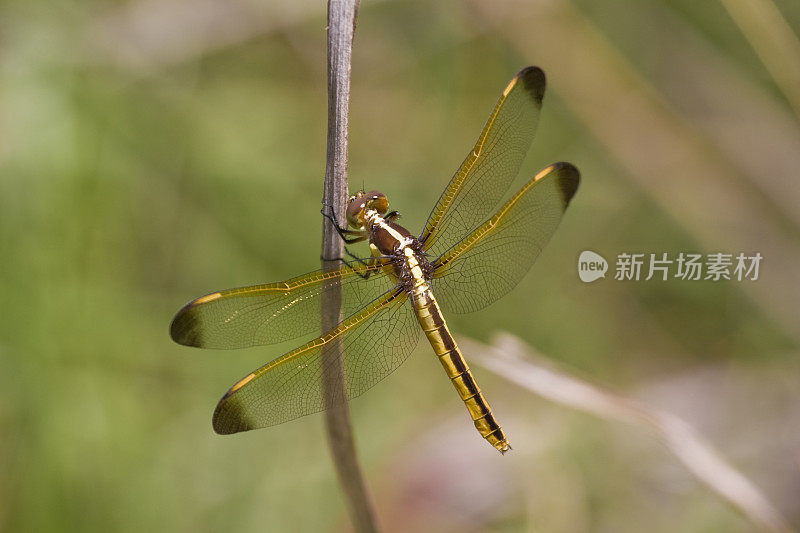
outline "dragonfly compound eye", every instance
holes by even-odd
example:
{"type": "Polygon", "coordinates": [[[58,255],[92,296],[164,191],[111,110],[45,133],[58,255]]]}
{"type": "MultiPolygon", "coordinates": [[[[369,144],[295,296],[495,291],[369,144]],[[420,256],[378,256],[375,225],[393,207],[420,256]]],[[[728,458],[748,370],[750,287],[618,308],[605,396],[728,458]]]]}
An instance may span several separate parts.
{"type": "Polygon", "coordinates": [[[389,203],[387,197],[382,193],[378,191],[371,191],[365,194],[365,199],[367,197],[366,208],[373,209],[382,215],[388,211],[389,203]]]}
{"type": "Polygon", "coordinates": [[[357,228],[364,226],[364,213],[368,199],[361,190],[356,195],[351,198],[347,208],[347,218],[350,225],[357,228]]]}

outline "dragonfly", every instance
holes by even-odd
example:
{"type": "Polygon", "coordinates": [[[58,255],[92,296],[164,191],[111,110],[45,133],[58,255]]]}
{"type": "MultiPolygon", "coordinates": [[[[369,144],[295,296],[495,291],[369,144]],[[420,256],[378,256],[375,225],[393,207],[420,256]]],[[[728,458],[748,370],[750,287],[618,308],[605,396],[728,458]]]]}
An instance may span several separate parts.
{"type": "Polygon", "coordinates": [[[171,339],[180,344],[199,348],[234,349],[273,344],[316,334],[316,338],[258,368],[234,384],[220,399],[213,414],[213,429],[221,435],[277,425],[357,397],[394,372],[414,350],[423,331],[481,436],[503,454],[512,448],[475,379],[444,318],[445,314],[473,312],[490,305],[517,285],[553,235],[579,185],[580,173],[571,163],[559,162],[545,167],[501,205],[535,136],[546,85],[544,72],[534,65],[518,72],[505,87],[474,145],[434,206],[421,233],[417,237],[398,223],[398,211],[389,212],[389,201],[382,192],[361,190],[349,198],[346,211],[347,227],[340,227],[329,213],[346,244],[368,241],[370,257],[344,260],[333,270],[317,270],[280,282],[217,291],[195,299],[178,311],[170,326],[171,339]],[[341,321],[323,331],[320,320],[324,292],[333,290],[341,294],[341,321]],[[340,347],[341,382],[326,392],[322,381],[332,362],[323,353],[335,344],[340,347]]]}

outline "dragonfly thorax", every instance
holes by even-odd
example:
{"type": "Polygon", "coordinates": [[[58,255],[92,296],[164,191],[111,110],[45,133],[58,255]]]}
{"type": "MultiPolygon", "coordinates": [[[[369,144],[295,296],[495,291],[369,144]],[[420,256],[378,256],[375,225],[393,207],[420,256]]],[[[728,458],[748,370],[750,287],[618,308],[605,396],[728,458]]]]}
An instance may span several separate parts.
{"type": "Polygon", "coordinates": [[[379,213],[373,210],[367,210],[365,217],[365,231],[367,232],[369,243],[379,251],[381,255],[388,256],[399,256],[404,254],[403,249],[413,244],[416,239],[409,231],[402,226],[386,219],[379,213]]]}
{"type": "Polygon", "coordinates": [[[432,277],[433,269],[424,252],[422,243],[405,228],[397,223],[387,220],[377,212],[368,209],[366,219],[370,246],[373,250],[373,254],[391,258],[394,269],[394,273],[400,283],[409,291],[415,291],[427,286],[427,281],[432,277]]]}

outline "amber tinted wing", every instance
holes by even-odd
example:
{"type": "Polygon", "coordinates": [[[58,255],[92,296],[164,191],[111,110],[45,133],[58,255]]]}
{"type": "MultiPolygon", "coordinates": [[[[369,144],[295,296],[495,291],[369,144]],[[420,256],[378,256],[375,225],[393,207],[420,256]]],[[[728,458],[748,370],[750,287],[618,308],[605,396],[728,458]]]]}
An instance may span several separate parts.
{"type": "Polygon", "coordinates": [[[537,67],[527,67],[518,73],[507,85],[491,114],[476,144],[450,182],[431,213],[421,236],[425,249],[431,257],[436,258],[471,233],[475,227],[486,219],[503,196],[518,172],[535,134],[545,88],[545,77],[543,71],[537,67]]]}
{"type": "Polygon", "coordinates": [[[321,295],[324,291],[341,286],[343,316],[348,316],[371,302],[396,285],[396,281],[384,274],[385,262],[369,266],[356,262],[343,264],[339,270],[333,271],[318,270],[283,282],[230,289],[209,294],[187,304],[174,317],[170,329],[171,338],[177,343],[204,348],[231,349],[276,343],[292,339],[313,332],[319,334],[321,295]],[[368,280],[362,277],[370,273],[368,280]]]}
{"type": "Polygon", "coordinates": [[[386,377],[403,363],[418,341],[419,328],[412,307],[406,304],[407,294],[400,289],[394,289],[365,308],[353,314],[328,333],[278,358],[243,378],[226,393],[218,404],[213,417],[214,428],[217,433],[227,434],[279,424],[324,409],[331,404],[356,397],[386,377]],[[334,389],[327,402],[322,393],[323,368],[330,361],[323,356],[323,349],[338,341],[342,344],[345,387],[334,389]]]}
{"type": "Polygon", "coordinates": [[[529,269],[555,231],[567,206],[577,190],[580,179],[579,171],[570,163],[556,163],[543,170],[521,188],[497,213],[434,262],[434,291],[444,310],[461,313],[475,311],[490,304],[512,289],[529,269]]]}

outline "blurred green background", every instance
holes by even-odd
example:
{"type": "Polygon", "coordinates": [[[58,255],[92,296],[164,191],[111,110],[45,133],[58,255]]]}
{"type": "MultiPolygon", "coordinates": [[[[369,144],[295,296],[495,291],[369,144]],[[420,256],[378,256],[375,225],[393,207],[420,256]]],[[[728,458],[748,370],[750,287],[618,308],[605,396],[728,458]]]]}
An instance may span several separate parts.
{"type": "MultiPolygon", "coordinates": [[[[8,531],[344,531],[350,528],[318,414],[275,428],[227,437],[214,435],[210,421],[215,403],[232,382],[294,344],[233,352],[200,351],[174,345],[166,332],[173,314],[186,301],[216,289],[283,279],[318,267],[326,132],[326,15],[323,1],[190,0],[0,2],[0,511],[0,529],[8,531]]],[[[583,183],[556,236],[518,289],[482,313],[449,317],[454,334],[486,340],[496,331],[510,331],[570,372],[684,417],[760,488],[791,523],[800,527],[800,373],[799,369],[800,163],[800,2],[616,0],[601,2],[364,1],[359,14],[353,62],[350,171],[351,190],[364,186],[385,191],[409,228],[418,232],[443,187],[472,145],[504,84],[525,64],[543,67],[550,82],[536,141],[523,167],[522,181],[552,161],[571,160],[583,173],[583,183]],[[620,252],[760,252],[764,258],[758,282],[578,281],[576,259],[587,248],[613,260],[620,252]]],[[[634,427],[600,420],[551,404],[475,366],[476,375],[515,448],[503,458],[479,439],[428,346],[423,344],[399,371],[352,404],[357,443],[382,522],[388,531],[750,531],[752,524],[698,482],[651,436],[634,427]]]]}

